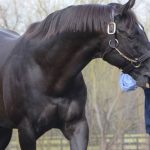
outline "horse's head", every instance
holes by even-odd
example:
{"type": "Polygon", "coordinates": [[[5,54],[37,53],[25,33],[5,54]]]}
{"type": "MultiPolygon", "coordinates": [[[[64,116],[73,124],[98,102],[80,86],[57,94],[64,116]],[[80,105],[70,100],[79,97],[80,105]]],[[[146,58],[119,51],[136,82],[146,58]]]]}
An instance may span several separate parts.
{"type": "MultiPolygon", "coordinates": [[[[93,58],[101,57],[105,60],[111,64],[120,68],[126,73],[130,74],[134,79],[138,81],[138,85],[144,87],[148,81],[150,74],[150,45],[147,37],[144,31],[144,28],[136,18],[134,13],[131,10],[135,3],[135,0],[130,0],[124,5],[116,3],[112,3],[108,5],[96,5],[92,4],[86,5],[71,6],[62,10],[52,13],[41,22],[33,24],[30,27],[24,35],[26,39],[29,39],[29,41],[33,41],[41,46],[40,40],[43,44],[47,44],[47,41],[53,41],[53,42],[49,42],[49,47],[54,47],[50,45],[54,42],[58,49],[63,49],[67,57],[77,56],[75,54],[76,52],[79,56],[77,49],[80,50],[80,55],[84,54],[84,57],[78,57],[78,59],[82,58],[82,63],[78,66],[78,70],[80,70],[93,58]],[[70,51],[70,56],[68,53],[68,48],[70,51]],[[35,42],[37,40],[38,42],[35,42]]],[[[47,60],[52,60],[50,59],[44,59],[47,60]]],[[[49,52],[53,52],[52,50],[49,52]]]]}
{"type": "Polygon", "coordinates": [[[134,6],[135,0],[130,0],[124,5],[114,3],[109,4],[112,8],[112,17],[110,23],[108,23],[107,32],[106,38],[107,44],[104,41],[103,49],[105,49],[102,56],[104,60],[105,60],[111,64],[116,66],[120,68],[126,73],[130,74],[137,82],[139,86],[144,87],[148,81],[148,79],[150,75],[150,45],[147,37],[144,31],[144,29],[142,25],[138,21],[135,16],[131,9],[134,6]]]}

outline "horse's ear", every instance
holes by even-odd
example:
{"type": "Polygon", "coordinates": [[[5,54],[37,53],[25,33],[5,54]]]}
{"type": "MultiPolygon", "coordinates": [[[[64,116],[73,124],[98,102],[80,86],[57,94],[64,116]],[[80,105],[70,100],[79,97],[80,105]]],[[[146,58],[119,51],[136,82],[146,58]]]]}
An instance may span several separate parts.
{"type": "Polygon", "coordinates": [[[125,14],[126,12],[134,6],[135,2],[135,0],[130,0],[120,8],[118,14],[121,15],[125,14]]]}

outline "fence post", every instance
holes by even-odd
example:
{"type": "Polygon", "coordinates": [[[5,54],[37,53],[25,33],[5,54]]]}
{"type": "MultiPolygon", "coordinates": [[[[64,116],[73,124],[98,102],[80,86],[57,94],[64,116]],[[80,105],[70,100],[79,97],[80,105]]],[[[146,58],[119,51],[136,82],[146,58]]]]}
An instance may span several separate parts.
{"type": "Polygon", "coordinates": [[[63,150],[63,140],[62,137],[60,142],[61,142],[60,146],[61,144],[61,149],[59,150],[63,150]]]}
{"type": "Polygon", "coordinates": [[[150,138],[149,134],[147,138],[148,140],[148,150],[150,150],[150,138]]]}
{"type": "Polygon", "coordinates": [[[122,135],[122,139],[121,143],[122,147],[122,150],[124,150],[124,135],[122,135]]]}
{"type": "Polygon", "coordinates": [[[139,150],[139,137],[136,137],[137,149],[138,150],[139,150]]]}

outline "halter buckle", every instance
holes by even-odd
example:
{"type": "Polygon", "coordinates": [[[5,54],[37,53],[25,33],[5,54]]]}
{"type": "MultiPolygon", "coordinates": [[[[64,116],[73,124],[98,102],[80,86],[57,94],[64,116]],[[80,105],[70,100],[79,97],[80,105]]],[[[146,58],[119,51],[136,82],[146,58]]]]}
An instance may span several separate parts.
{"type": "Polygon", "coordinates": [[[107,33],[110,35],[112,35],[116,33],[116,23],[114,22],[110,22],[107,27],[107,33]]]}

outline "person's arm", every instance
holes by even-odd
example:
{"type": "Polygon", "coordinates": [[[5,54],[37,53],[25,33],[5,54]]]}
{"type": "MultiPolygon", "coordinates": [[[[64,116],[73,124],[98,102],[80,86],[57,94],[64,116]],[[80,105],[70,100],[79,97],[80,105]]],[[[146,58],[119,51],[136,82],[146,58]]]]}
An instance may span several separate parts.
{"type": "Polygon", "coordinates": [[[145,99],[145,122],[146,134],[147,132],[150,136],[150,89],[149,88],[145,88],[147,89],[144,89],[145,99]]]}
{"type": "MultiPolygon", "coordinates": [[[[119,82],[120,84],[120,88],[121,86],[122,91],[126,91],[126,92],[134,90],[137,88],[136,82],[130,75],[126,74],[121,74],[119,82]]],[[[146,133],[150,135],[150,88],[144,88],[146,89],[142,89],[144,90],[145,102],[145,123],[146,133]]]]}

